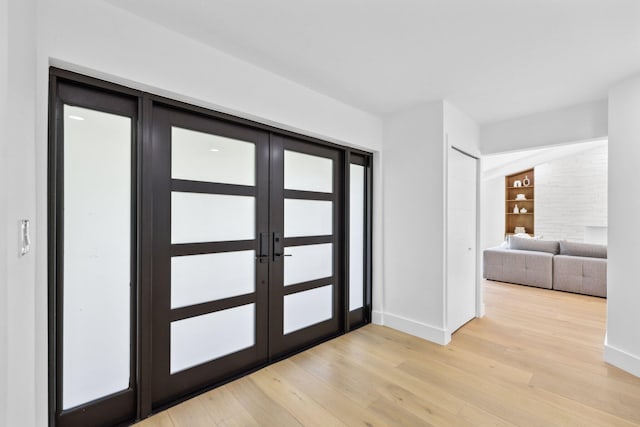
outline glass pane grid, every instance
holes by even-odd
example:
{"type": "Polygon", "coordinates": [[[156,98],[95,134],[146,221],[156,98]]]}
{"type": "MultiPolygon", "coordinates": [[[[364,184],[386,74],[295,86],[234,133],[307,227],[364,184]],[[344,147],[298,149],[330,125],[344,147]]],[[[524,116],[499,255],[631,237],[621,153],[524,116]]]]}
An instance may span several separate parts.
{"type": "Polygon", "coordinates": [[[171,195],[171,243],[195,243],[246,240],[255,240],[255,197],[217,194],[178,192],[173,191],[171,195]]]}
{"type": "Polygon", "coordinates": [[[288,150],[284,150],[284,188],[290,190],[296,190],[329,193],[333,193],[333,160],[328,158],[306,154],[288,150]]]}
{"type": "Polygon", "coordinates": [[[172,169],[171,174],[172,178],[195,181],[255,186],[255,144],[248,142],[207,133],[176,127],[171,128],[172,169]]]}
{"type": "Polygon", "coordinates": [[[173,374],[207,362],[212,361],[255,345],[255,303],[245,305],[177,321],[171,322],[170,374],[173,374]]]}
{"type": "Polygon", "coordinates": [[[214,253],[171,257],[171,308],[178,308],[225,298],[248,294],[255,292],[255,250],[214,253]]]}
{"type": "Polygon", "coordinates": [[[333,285],[329,285],[284,296],[283,327],[283,332],[285,335],[310,326],[332,318],[333,316],[333,285]]]}
{"type": "Polygon", "coordinates": [[[333,276],[333,244],[331,243],[313,245],[289,246],[285,248],[285,254],[290,256],[285,256],[284,261],[284,285],[287,286],[308,281],[326,278],[333,276]]]}
{"type": "Polygon", "coordinates": [[[320,236],[333,234],[333,202],[329,201],[325,201],[298,199],[284,199],[284,233],[285,237],[320,236]]]}

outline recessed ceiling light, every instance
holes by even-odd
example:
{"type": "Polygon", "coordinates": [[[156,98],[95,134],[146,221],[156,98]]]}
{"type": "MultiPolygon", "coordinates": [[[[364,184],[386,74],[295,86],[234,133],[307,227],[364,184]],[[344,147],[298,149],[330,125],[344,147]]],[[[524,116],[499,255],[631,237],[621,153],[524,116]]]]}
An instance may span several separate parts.
{"type": "Polygon", "coordinates": [[[212,152],[217,152],[220,150],[215,148],[210,148],[209,151],[212,152]]]}
{"type": "Polygon", "coordinates": [[[71,119],[81,121],[86,120],[83,117],[75,115],[69,115],[68,118],[71,119]]]}

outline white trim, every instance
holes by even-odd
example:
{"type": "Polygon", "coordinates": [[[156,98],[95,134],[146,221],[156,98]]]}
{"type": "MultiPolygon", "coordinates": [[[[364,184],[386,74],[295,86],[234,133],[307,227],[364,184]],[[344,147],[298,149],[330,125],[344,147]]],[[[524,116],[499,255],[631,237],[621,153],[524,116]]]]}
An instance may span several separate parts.
{"type": "Polygon", "coordinates": [[[451,333],[441,328],[419,322],[389,313],[384,313],[384,325],[423,339],[442,345],[447,345],[451,340],[451,333]]]}
{"type": "Polygon", "coordinates": [[[378,325],[384,325],[384,320],[383,313],[379,311],[374,311],[376,310],[372,311],[372,323],[378,325]]]}
{"type": "Polygon", "coordinates": [[[482,233],[483,229],[482,206],[482,201],[484,197],[482,181],[482,173],[483,167],[482,158],[478,158],[476,164],[476,234],[476,267],[475,271],[476,275],[476,317],[480,318],[484,317],[485,313],[483,282],[483,262],[482,233]]]}
{"type": "MultiPolygon", "coordinates": [[[[443,213],[442,220],[443,218],[442,249],[443,253],[442,262],[442,275],[443,279],[442,298],[442,324],[445,329],[449,326],[449,308],[448,304],[449,296],[449,280],[448,267],[449,263],[448,256],[448,246],[449,242],[448,229],[448,219],[449,211],[448,207],[449,193],[449,154],[452,147],[449,143],[449,136],[447,132],[444,133],[443,156],[443,195],[442,193],[443,202],[442,209],[443,213]]],[[[445,108],[443,102],[442,107],[442,122],[443,130],[445,130],[445,108]]],[[[424,338],[438,343],[440,341],[424,338]]]]}
{"type": "Polygon", "coordinates": [[[617,367],[634,375],[640,378],[640,357],[637,356],[611,346],[607,343],[605,337],[604,354],[604,358],[605,362],[617,367]]]}
{"type": "Polygon", "coordinates": [[[480,318],[484,317],[486,313],[485,306],[484,302],[483,301],[481,304],[480,302],[480,307],[479,312],[476,317],[479,318],[480,318]]]}

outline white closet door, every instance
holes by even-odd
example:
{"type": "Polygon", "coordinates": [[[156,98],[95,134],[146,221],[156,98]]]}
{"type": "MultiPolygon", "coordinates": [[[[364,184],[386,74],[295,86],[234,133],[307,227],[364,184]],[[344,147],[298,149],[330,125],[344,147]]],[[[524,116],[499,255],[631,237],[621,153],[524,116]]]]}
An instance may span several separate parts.
{"type": "Polygon", "coordinates": [[[450,147],[448,165],[448,219],[447,236],[448,240],[447,285],[447,330],[452,333],[467,322],[475,317],[476,313],[476,199],[477,184],[476,167],[477,160],[450,147]]]}

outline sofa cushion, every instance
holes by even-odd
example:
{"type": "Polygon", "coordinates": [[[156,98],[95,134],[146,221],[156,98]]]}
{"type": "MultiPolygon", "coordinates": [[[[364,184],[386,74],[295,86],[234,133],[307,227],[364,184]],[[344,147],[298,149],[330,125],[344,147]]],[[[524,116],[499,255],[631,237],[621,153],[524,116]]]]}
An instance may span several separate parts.
{"type": "Polygon", "coordinates": [[[520,238],[513,235],[510,239],[510,249],[530,251],[545,252],[550,253],[555,255],[559,253],[559,245],[557,241],[529,239],[530,238],[520,238]]]}
{"type": "Polygon", "coordinates": [[[486,279],[551,289],[552,285],[553,254],[544,252],[494,248],[484,250],[483,263],[483,277],[486,279]]]}
{"type": "Polygon", "coordinates": [[[607,258],[607,246],[605,245],[583,243],[564,241],[560,241],[559,243],[561,255],[565,255],[582,257],[599,258],[607,258]]]}
{"type": "Polygon", "coordinates": [[[606,297],[607,293],[607,260],[605,259],[590,257],[581,257],[565,255],[556,255],[553,261],[553,289],[601,297],[606,297]]]}

